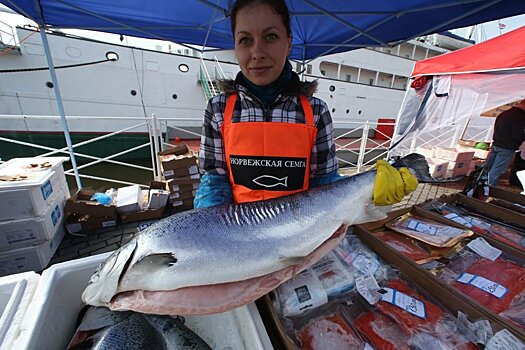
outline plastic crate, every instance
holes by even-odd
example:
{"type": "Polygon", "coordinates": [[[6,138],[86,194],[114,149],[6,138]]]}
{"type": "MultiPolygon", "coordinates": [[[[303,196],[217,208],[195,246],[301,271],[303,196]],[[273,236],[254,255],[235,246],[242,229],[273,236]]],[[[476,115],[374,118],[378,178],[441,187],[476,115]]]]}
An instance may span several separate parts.
{"type": "MultiPolygon", "coordinates": [[[[31,315],[23,320],[20,334],[14,343],[13,349],[65,349],[75,332],[75,325],[78,314],[83,306],[81,295],[96,268],[111,253],[107,253],[86,258],[55,264],[43,272],[39,285],[32,302],[29,306],[31,310],[31,315]]],[[[228,312],[213,315],[193,316],[185,316],[187,326],[196,332],[214,349],[229,349],[233,350],[250,349],[273,349],[255,304],[251,303],[228,312]]]]}

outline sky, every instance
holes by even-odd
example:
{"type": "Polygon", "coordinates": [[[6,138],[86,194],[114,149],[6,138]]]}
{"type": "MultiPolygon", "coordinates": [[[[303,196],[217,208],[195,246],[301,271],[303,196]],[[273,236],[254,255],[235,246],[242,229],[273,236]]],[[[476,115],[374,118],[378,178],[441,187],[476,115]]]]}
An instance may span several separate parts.
{"type": "MultiPolygon", "coordinates": [[[[510,17],[499,20],[484,23],[480,25],[476,26],[472,39],[478,42],[486,40],[511,31],[525,25],[525,14],[517,16],[510,17]],[[504,28],[500,30],[500,23],[504,28]]],[[[6,29],[5,23],[10,26],[30,24],[30,20],[18,15],[9,14],[1,11],[7,7],[0,4],[0,36],[6,29]]],[[[103,33],[91,32],[75,30],[68,30],[65,32],[103,41],[107,41],[115,43],[121,43],[118,35],[103,33]]],[[[149,49],[158,49],[167,45],[165,42],[147,39],[133,38],[127,37],[124,43],[149,49]]],[[[450,31],[465,38],[469,31],[469,28],[458,28],[450,31]]]]}

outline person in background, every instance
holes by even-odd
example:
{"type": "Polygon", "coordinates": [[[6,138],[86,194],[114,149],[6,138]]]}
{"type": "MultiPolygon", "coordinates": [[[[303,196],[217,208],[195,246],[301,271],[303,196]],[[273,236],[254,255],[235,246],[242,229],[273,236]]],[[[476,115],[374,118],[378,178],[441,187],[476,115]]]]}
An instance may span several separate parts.
{"type": "Polygon", "coordinates": [[[490,186],[497,186],[501,176],[507,169],[510,163],[513,159],[522,142],[525,141],[525,98],[515,106],[501,113],[497,118],[494,126],[493,141],[490,154],[487,160],[488,180],[490,186]]]}
{"type": "MultiPolygon", "coordinates": [[[[292,37],[289,12],[284,0],[238,0],[231,9],[231,28],[235,43],[235,54],[241,70],[233,81],[220,81],[221,94],[210,99],[205,110],[199,156],[200,168],[204,173],[193,204],[198,208],[234,203],[244,203],[280,197],[302,191],[340,179],[335,149],[334,132],[331,115],[325,102],[313,96],[317,82],[301,82],[288,60],[292,45],[292,37]]],[[[397,181],[381,181],[390,188],[380,201],[385,206],[390,198],[397,198],[391,193],[399,193],[399,188],[405,188],[402,175],[383,160],[380,167],[385,175],[393,173],[397,181]]]]}

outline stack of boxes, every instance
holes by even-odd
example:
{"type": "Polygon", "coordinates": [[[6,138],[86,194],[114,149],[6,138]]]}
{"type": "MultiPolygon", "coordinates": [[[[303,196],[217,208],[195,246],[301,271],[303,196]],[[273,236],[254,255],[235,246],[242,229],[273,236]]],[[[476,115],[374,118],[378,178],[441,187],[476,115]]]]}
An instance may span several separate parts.
{"type": "Polygon", "coordinates": [[[427,159],[430,169],[430,174],[435,178],[449,178],[468,174],[474,153],[470,151],[462,151],[454,148],[436,147],[421,147],[416,149],[416,153],[424,155],[427,159]]]}
{"type": "Polygon", "coordinates": [[[62,163],[69,159],[65,157],[45,157],[41,158],[16,158],[0,165],[0,202],[2,206],[0,213],[0,276],[27,271],[39,271],[45,268],[58,247],[64,235],[64,205],[69,196],[69,192],[62,163]]]}
{"type": "Polygon", "coordinates": [[[192,209],[194,197],[200,183],[200,175],[198,165],[198,156],[186,145],[181,145],[176,147],[167,149],[158,153],[161,161],[163,176],[167,182],[167,186],[170,193],[169,198],[169,202],[176,211],[180,211],[192,209]]]}
{"type": "Polygon", "coordinates": [[[66,221],[66,229],[72,234],[106,228],[113,229],[117,224],[117,217],[116,206],[113,204],[103,205],[94,200],[90,200],[96,192],[94,190],[86,189],[80,189],[74,196],[67,200],[64,210],[65,212],[70,214],[66,221]]]}

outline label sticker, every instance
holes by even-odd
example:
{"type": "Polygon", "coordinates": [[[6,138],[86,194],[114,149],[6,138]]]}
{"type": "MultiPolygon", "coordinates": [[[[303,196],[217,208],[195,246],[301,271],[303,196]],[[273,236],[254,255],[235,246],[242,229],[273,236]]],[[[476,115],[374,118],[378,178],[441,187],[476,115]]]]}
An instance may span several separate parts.
{"type": "Polygon", "coordinates": [[[516,337],[512,334],[506,329],[503,329],[495,334],[495,336],[490,339],[486,345],[485,350],[525,350],[525,345],[516,337]]]}
{"type": "Polygon", "coordinates": [[[456,324],[462,335],[468,340],[472,342],[477,344],[481,344],[485,345],[488,341],[493,335],[492,328],[488,320],[479,320],[473,323],[469,321],[466,315],[460,311],[458,311],[458,315],[456,320],[456,324]]]}
{"type": "Polygon", "coordinates": [[[51,214],[51,218],[53,225],[53,226],[57,226],[56,225],[59,220],[61,216],[61,214],[59,206],[57,205],[54,209],[52,213],[51,214]]]}
{"type": "Polygon", "coordinates": [[[478,237],[467,244],[468,247],[481,256],[486,258],[492,261],[496,260],[500,255],[502,251],[490,245],[484,238],[478,237]]]}
{"type": "Polygon", "coordinates": [[[374,348],[370,345],[367,343],[366,342],[364,349],[365,350],[374,350],[374,348]]]}
{"type": "Polygon", "coordinates": [[[431,235],[435,235],[437,232],[437,228],[433,226],[420,222],[416,220],[409,220],[407,224],[407,227],[418,232],[427,234],[431,235]]]}
{"type": "Polygon", "coordinates": [[[361,250],[359,250],[359,251],[352,261],[352,265],[359,271],[364,274],[373,274],[378,270],[379,266],[379,265],[378,261],[369,256],[361,250]]]}
{"type": "Polygon", "coordinates": [[[467,220],[464,218],[460,216],[455,213],[450,213],[443,216],[453,221],[469,228],[472,228],[473,225],[467,220]]]}
{"type": "Polygon", "coordinates": [[[109,227],[116,226],[116,221],[114,220],[109,220],[111,221],[106,221],[102,222],[102,227],[105,228],[109,227]]]}
{"type": "Polygon", "coordinates": [[[457,281],[466,284],[474,286],[486,292],[495,296],[500,299],[506,294],[508,290],[503,286],[496,282],[494,282],[483,277],[467,273],[462,273],[457,279],[457,281]]]}
{"type": "Polygon", "coordinates": [[[361,276],[355,279],[356,286],[357,292],[367,300],[369,304],[373,305],[383,298],[381,294],[377,292],[380,288],[378,284],[373,275],[372,274],[361,276]]]}
{"type": "Polygon", "coordinates": [[[425,307],[424,303],[403,293],[391,288],[382,288],[386,293],[382,295],[381,300],[392,304],[397,306],[418,317],[425,319],[426,317],[425,311],[425,307]]]}
{"type": "Polygon", "coordinates": [[[53,192],[53,188],[50,180],[49,180],[43,184],[40,189],[44,200],[47,200],[53,192]]]}

